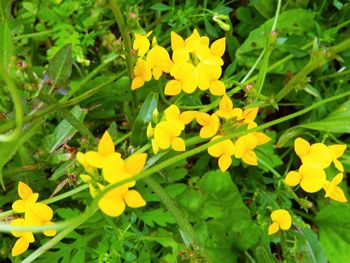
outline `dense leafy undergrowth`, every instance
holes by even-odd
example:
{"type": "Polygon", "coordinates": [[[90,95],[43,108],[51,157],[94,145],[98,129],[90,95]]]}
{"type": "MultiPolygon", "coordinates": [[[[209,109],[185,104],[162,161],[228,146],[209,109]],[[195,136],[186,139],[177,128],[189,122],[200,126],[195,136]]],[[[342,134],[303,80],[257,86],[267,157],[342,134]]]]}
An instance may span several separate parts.
{"type": "Polygon", "coordinates": [[[350,233],[349,181],[347,174],[350,169],[349,135],[350,131],[350,41],[349,37],[350,5],[345,1],[334,0],[296,1],[267,0],[235,1],[193,1],[41,0],[8,1],[1,0],[0,19],[0,262],[7,262],[258,262],[344,263],[349,261],[350,233]]]}

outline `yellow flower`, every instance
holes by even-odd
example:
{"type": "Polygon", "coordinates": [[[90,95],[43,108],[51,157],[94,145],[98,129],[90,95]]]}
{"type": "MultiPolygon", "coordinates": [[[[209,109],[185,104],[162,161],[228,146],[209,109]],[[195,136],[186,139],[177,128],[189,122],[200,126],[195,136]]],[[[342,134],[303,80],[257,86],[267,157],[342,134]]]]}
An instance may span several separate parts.
{"type": "Polygon", "coordinates": [[[131,88],[133,90],[135,90],[143,86],[146,81],[150,81],[152,77],[152,73],[151,69],[145,60],[139,58],[136,63],[133,73],[134,77],[132,81],[131,88]]]}
{"type": "Polygon", "coordinates": [[[171,74],[174,78],[174,80],[171,80],[167,82],[164,92],[165,95],[173,96],[177,95],[183,90],[185,93],[190,94],[194,92],[196,90],[198,81],[197,71],[195,66],[190,63],[186,63],[179,65],[180,64],[175,64],[172,69],[171,74]]]}
{"type": "Polygon", "coordinates": [[[235,157],[239,159],[242,159],[243,162],[247,164],[256,166],[258,164],[257,161],[257,157],[254,151],[253,150],[256,146],[267,143],[270,139],[268,136],[261,132],[254,132],[243,136],[239,137],[235,143],[235,157]]]}
{"type": "MultiPolygon", "coordinates": [[[[230,167],[232,163],[232,159],[231,156],[234,155],[235,147],[232,141],[228,139],[223,141],[219,142],[208,148],[208,153],[212,156],[218,158],[219,158],[218,163],[219,167],[222,172],[224,172],[230,167]]],[[[222,137],[221,135],[217,135],[210,140],[214,141],[222,137]]]]}
{"type": "MultiPolygon", "coordinates": [[[[12,249],[12,256],[16,256],[21,254],[25,252],[29,247],[29,243],[31,243],[35,241],[35,239],[33,233],[28,231],[11,231],[12,235],[19,238],[15,243],[15,244],[12,249]]],[[[9,224],[12,226],[29,226],[23,218],[19,218],[14,220],[9,224]]]]}
{"type": "Polygon", "coordinates": [[[299,137],[295,141],[294,146],[296,154],[297,154],[302,161],[303,165],[309,163],[317,165],[324,169],[330,166],[332,159],[331,151],[329,147],[322,143],[316,143],[311,145],[305,140],[299,137]]]}
{"type": "Polygon", "coordinates": [[[90,165],[88,163],[86,160],[85,154],[84,154],[80,152],[79,151],[76,155],[76,157],[77,161],[81,164],[88,173],[91,174],[94,172],[94,168],[90,165]]]}
{"type": "Polygon", "coordinates": [[[196,67],[195,71],[197,76],[198,84],[199,89],[204,90],[205,90],[209,89],[210,93],[216,96],[221,96],[225,94],[226,90],[224,84],[219,79],[221,75],[222,71],[220,66],[216,65],[207,64],[200,62],[196,67]]]}
{"type": "Polygon", "coordinates": [[[331,155],[332,159],[333,162],[335,166],[340,172],[344,172],[344,170],[343,166],[339,160],[338,162],[338,158],[340,158],[344,153],[346,149],[346,145],[342,144],[335,144],[337,145],[332,145],[328,147],[330,150],[331,155]]]}
{"type": "Polygon", "coordinates": [[[133,48],[134,50],[138,50],[138,56],[141,57],[145,55],[148,51],[150,46],[150,42],[148,38],[151,34],[152,32],[153,31],[149,32],[145,35],[140,34],[136,33],[135,34],[135,39],[133,43],[133,48]]]}
{"type": "Polygon", "coordinates": [[[199,134],[201,138],[209,138],[215,135],[219,129],[220,123],[218,116],[215,113],[211,115],[208,114],[203,112],[198,112],[195,114],[195,118],[198,123],[202,126],[203,126],[200,131],[200,134],[199,134]]]}
{"type": "Polygon", "coordinates": [[[327,181],[326,182],[323,188],[325,191],[326,192],[325,197],[328,197],[339,202],[347,202],[347,198],[346,198],[342,189],[338,186],[341,182],[343,178],[343,174],[341,173],[339,173],[333,178],[331,182],[327,181]]]}
{"type": "Polygon", "coordinates": [[[19,213],[23,213],[31,206],[36,203],[37,199],[38,199],[39,195],[38,193],[33,193],[32,189],[26,184],[20,181],[19,180],[18,187],[18,195],[19,195],[21,199],[16,201],[12,204],[12,208],[15,212],[19,213]]]}
{"type": "Polygon", "coordinates": [[[216,113],[219,117],[226,119],[226,120],[234,118],[241,119],[243,113],[242,109],[238,108],[233,108],[233,104],[230,98],[225,94],[220,100],[219,109],[216,113]]]}
{"type": "Polygon", "coordinates": [[[271,235],[277,232],[278,232],[279,229],[286,230],[290,229],[292,222],[291,216],[287,210],[281,209],[276,209],[278,210],[274,210],[271,214],[272,224],[270,224],[268,230],[268,234],[271,235]]]}
{"type": "Polygon", "coordinates": [[[156,153],[161,149],[166,149],[170,147],[170,146],[176,151],[185,151],[185,143],[183,139],[178,136],[181,134],[181,129],[179,129],[169,121],[162,121],[156,125],[154,129],[154,137],[152,140],[152,147],[154,152],[156,153]]]}
{"type": "Polygon", "coordinates": [[[323,188],[326,182],[326,175],[324,171],[319,165],[312,163],[307,163],[301,165],[298,171],[290,171],[287,175],[284,181],[287,185],[291,186],[295,186],[299,184],[304,191],[309,193],[313,193],[318,191],[323,188]]]}
{"type": "Polygon", "coordinates": [[[98,151],[88,151],[85,155],[85,160],[87,164],[93,167],[98,168],[102,168],[114,162],[119,160],[121,158],[119,153],[115,152],[115,149],[113,141],[108,131],[105,131],[98,145],[98,151]]]}
{"type": "MultiPolygon", "coordinates": [[[[145,201],[139,193],[135,190],[128,190],[128,188],[125,184],[121,186],[116,188],[108,192],[99,200],[98,205],[102,212],[109,216],[113,217],[117,217],[122,214],[125,209],[126,204],[132,208],[136,208],[141,207],[146,205],[145,201]]],[[[103,188],[102,186],[99,187],[103,188]]]]}
{"type": "Polygon", "coordinates": [[[248,125],[248,128],[253,128],[257,127],[257,125],[254,120],[255,120],[256,117],[259,109],[258,107],[252,107],[254,108],[250,108],[246,109],[243,111],[241,119],[243,119],[243,123],[248,125]]]}
{"type": "MultiPolygon", "coordinates": [[[[145,153],[140,153],[138,154],[134,154],[132,155],[126,160],[119,159],[119,160],[103,168],[103,176],[106,181],[110,183],[115,183],[126,179],[136,175],[140,173],[144,168],[145,162],[146,162],[147,154],[145,153]]],[[[126,186],[130,187],[134,186],[136,182],[134,181],[127,183],[126,186]]]]}
{"type": "Polygon", "coordinates": [[[161,76],[163,72],[170,73],[171,67],[173,66],[173,62],[172,62],[168,53],[166,49],[160,46],[157,45],[151,49],[148,53],[146,58],[146,62],[148,66],[152,69],[152,72],[154,79],[158,80],[161,76]]]}

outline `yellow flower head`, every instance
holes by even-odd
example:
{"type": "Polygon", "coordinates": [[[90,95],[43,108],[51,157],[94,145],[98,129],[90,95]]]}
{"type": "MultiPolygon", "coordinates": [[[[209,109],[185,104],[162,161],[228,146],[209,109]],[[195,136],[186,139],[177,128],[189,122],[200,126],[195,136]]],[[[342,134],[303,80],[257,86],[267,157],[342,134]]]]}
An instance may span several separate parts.
{"type": "Polygon", "coordinates": [[[85,160],[87,164],[93,167],[98,168],[103,168],[108,165],[109,165],[114,162],[119,160],[121,158],[119,153],[115,152],[115,149],[113,141],[108,131],[105,131],[99,143],[98,147],[98,151],[88,151],[85,155],[85,160]]]}
{"type": "Polygon", "coordinates": [[[274,210],[271,214],[272,224],[270,224],[268,230],[268,234],[271,235],[277,232],[278,232],[279,229],[286,230],[290,229],[292,222],[291,216],[287,210],[281,209],[276,209],[278,210],[274,210]]]}
{"type": "Polygon", "coordinates": [[[253,150],[256,146],[267,143],[270,139],[268,136],[261,132],[254,132],[243,136],[239,137],[235,143],[235,157],[242,160],[244,163],[255,166],[258,164],[257,161],[257,157],[254,151],[253,150]]]}
{"type": "MultiPolygon", "coordinates": [[[[147,155],[146,153],[140,153],[136,154],[132,154],[128,159],[124,161],[125,160],[120,159],[107,166],[103,168],[103,176],[106,181],[110,183],[115,183],[126,179],[136,175],[140,173],[144,168],[144,166],[146,161],[147,155]]],[[[134,181],[133,181],[126,184],[129,188],[130,187],[134,186],[136,182],[134,181]]]]}
{"type": "Polygon", "coordinates": [[[90,165],[88,163],[86,160],[85,154],[84,154],[80,152],[79,151],[76,155],[76,157],[77,161],[81,164],[88,173],[91,174],[94,172],[94,168],[90,165]]]}
{"type": "MultiPolygon", "coordinates": [[[[21,254],[25,252],[29,247],[29,243],[33,243],[35,240],[33,233],[28,231],[12,231],[11,234],[18,238],[15,244],[12,249],[12,256],[16,256],[21,254]]],[[[28,226],[28,225],[24,219],[20,218],[14,220],[9,224],[12,226],[28,226]]]]}
{"type": "MultiPolygon", "coordinates": [[[[230,167],[232,163],[232,159],[231,156],[234,155],[235,147],[232,141],[228,139],[223,141],[219,142],[208,148],[208,153],[212,156],[218,158],[219,158],[218,163],[219,167],[222,172],[224,172],[230,167]]],[[[217,135],[210,140],[214,141],[222,137],[221,135],[217,135]]]]}
{"type": "Polygon", "coordinates": [[[295,186],[299,184],[304,191],[309,193],[313,193],[318,191],[323,188],[326,182],[326,175],[324,171],[319,165],[312,163],[307,163],[301,165],[298,172],[294,171],[289,172],[286,177],[284,181],[287,185],[291,186],[295,186]]]}
{"type": "Polygon", "coordinates": [[[19,180],[18,187],[18,195],[19,195],[21,199],[16,201],[12,204],[12,208],[15,212],[19,213],[23,213],[30,207],[35,204],[39,196],[39,194],[37,193],[33,193],[32,189],[26,184],[20,181],[19,180]]]}
{"type": "Polygon", "coordinates": [[[226,120],[234,118],[241,119],[242,117],[243,112],[242,109],[238,108],[233,108],[233,104],[230,98],[225,94],[220,100],[219,109],[216,113],[219,117],[226,119],[226,120]]]}
{"type": "Polygon", "coordinates": [[[299,137],[295,141],[294,146],[296,154],[297,154],[302,161],[303,164],[311,163],[312,164],[317,165],[324,169],[330,166],[332,159],[331,150],[325,144],[321,143],[316,143],[311,145],[305,140],[299,137]]]}
{"type": "Polygon", "coordinates": [[[139,58],[136,63],[133,73],[134,77],[132,81],[131,88],[133,90],[135,90],[143,86],[146,81],[150,81],[152,77],[152,72],[150,67],[144,59],[139,58]]]}
{"type": "Polygon", "coordinates": [[[168,53],[166,49],[160,46],[157,45],[151,49],[148,53],[146,58],[146,62],[147,64],[152,70],[153,75],[154,79],[158,80],[161,76],[163,72],[170,73],[171,67],[173,66],[173,62],[172,62],[168,53]]]}
{"type": "Polygon", "coordinates": [[[203,126],[200,131],[200,134],[199,134],[201,138],[209,138],[215,135],[219,129],[220,123],[218,116],[215,113],[211,115],[208,114],[203,112],[197,112],[195,116],[196,121],[202,126],[203,126]]]}
{"type": "Polygon", "coordinates": [[[243,123],[248,125],[248,128],[253,128],[257,127],[257,125],[254,120],[255,120],[256,117],[259,109],[258,107],[252,107],[254,108],[249,108],[244,110],[242,114],[243,123]]]}
{"type": "Polygon", "coordinates": [[[176,127],[177,126],[173,124],[169,121],[162,121],[156,125],[154,129],[154,137],[152,140],[152,147],[154,152],[156,153],[161,149],[166,149],[170,147],[170,146],[176,151],[185,151],[185,143],[183,139],[179,137],[181,133],[181,130],[176,127]]]}
{"type": "Polygon", "coordinates": [[[341,202],[347,202],[347,198],[346,198],[342,189],[338,186],[341,182],[343,178],[343,174],[341,173],[339,173],[333,178],[331,182],[327,181],[326,182],[323,188],[324,188],[325,192],[326,192],[325,197],[328,197],[336,201],[341,202]]]}
{"type": "MultiPolygon", "coordinates": [[[[132,208],[136,208],[141,207],[146,205],[145,201],[139,193],[135,190],[129,190],[125,184],[121,186],[116,188],[108,192],[99,200],[98,205],[102,212],[109,216],[113,217],[117,217],[124,212],[126,204],[132,208]]],[[[105,187],[99,186],[103,189],[105,187]]]]}
{"type": "Polygon", "coordinates": [[[342,144],[335,144],[337,145],[332,145],[328,147],[330,151],[332,159],[333,162],[335,166],[340,172],[344,172],[344,169],[342,163],[337,159],[339,158],[343,155],[346,149],[346,145],[342,144]]]}
{"type": "Polygon", "coordinates": [[[141,57],[145,55],[148,51],[150,46],[150,42],[148,38],[151,34],[152,32],[153,31],[149,32],[145,35],[140,34],[136,33],[135,34],[135,39],[133,43],[133,48],[134,50],[138,50],[138,56],[141,57]]]}
{"type": "Polygon", "coordinates": [[[198,81],[198,76],[196,68],[193,64],[189,63],[185,63],[180,65],[179,64],[175,64],[172,69],[171,73],[175,80],[171,80],[167,82],[164,92],[165,95],[173,96],[177,95],[183,90],[185,93],[190,94],[192,93],[196,90],[198,81]]]}

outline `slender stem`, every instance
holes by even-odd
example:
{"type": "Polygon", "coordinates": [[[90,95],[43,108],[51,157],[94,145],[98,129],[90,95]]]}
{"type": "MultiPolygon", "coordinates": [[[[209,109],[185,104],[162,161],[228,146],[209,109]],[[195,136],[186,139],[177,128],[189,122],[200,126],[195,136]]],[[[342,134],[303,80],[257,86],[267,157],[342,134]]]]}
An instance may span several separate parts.
{"type": "Polygon", "coordinates": [[[271,31],[272,32],[274,32],[276,29],[278,19],[280,12],[281,4],[282,0],[278,0],[277,6],[276,10],[275,17],[271,31]]]}
{"type": "Polygon", "coordinates": [[[14,37],[14,40],[18,40],[22,39],[33,38],[41,37],[43,36],[50,35],[56,31],[58,30],[48,30],[46,31],[39,32],[26,34],[23,35],[19,35],[14,37]]]}

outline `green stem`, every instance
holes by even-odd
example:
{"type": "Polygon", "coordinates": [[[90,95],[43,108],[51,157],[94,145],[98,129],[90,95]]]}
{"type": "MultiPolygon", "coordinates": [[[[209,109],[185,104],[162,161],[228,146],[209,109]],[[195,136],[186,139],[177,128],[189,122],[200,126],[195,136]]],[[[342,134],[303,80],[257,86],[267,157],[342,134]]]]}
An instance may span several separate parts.
{"type": "Polygon", "coordinates": [[[22,39],[33,38],[41,37],[43,36],[50,35],[56,31],[58,30],[48,30],[46,31],[39,32],[33,33],[32,33],[16,36],[15,35],[14,40],[18,40],[22,39]]]}
{"type": "Polygon", "coordinates": [[[173,216],[181,230],[185,233],[189,240],[193,248],[200,253],[203,257],[207,259],[206,263],[211,261],[206,254],[203,247],[199,242],[195,232],[191,224],[186,218],[181,211],[176,205],[176,204],[171,198],[164,190],[158,182],[150,176],[142,180],[156,193],[173,216]]]}
{"type": "Polygon", "coordinates": [[[1,65],[0,67],[0,74],[2,74],[5,81],[6,82],[9,93],[11,94],[14,105],[15,113],[15,120],[16,126],[13,132],[9,134],[0,134],[0,141],[7,142],[17,139],[21,132],[22,127],[23,123],[23,111],[21,103],[21,99],[19,95],[16,87],[15,84],[9,74],[7,69],[4,69],[1,65]]]}
{"type": "Polygon", "coordinates": [[[276,96],[275,101],[278,102],[281,100],[291,92],[295,87],[295,86],[306,78],[306,76],[314,70],[323,65],[336,56],[336,54],[346,50],[350,48],[350,39],[348,39],[330,48],[325,53],[314,59],[309,63],[294,76],[276,96]]]}

